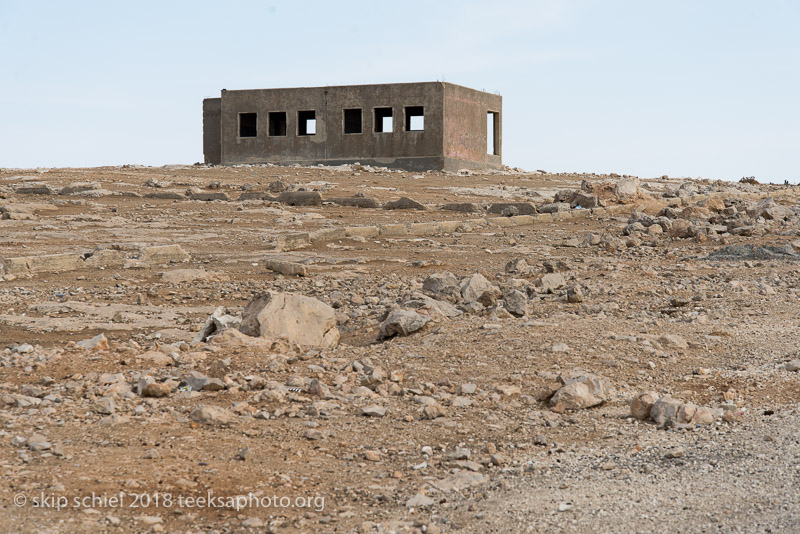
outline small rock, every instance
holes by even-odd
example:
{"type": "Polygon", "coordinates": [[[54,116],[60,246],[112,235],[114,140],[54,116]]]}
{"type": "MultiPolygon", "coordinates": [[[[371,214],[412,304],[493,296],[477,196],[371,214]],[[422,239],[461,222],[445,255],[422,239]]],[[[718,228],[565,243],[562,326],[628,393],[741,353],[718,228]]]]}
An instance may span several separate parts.
{"type": "Polygon", "coordinates": [[[305,432],[304,437],[309,440],[315,441],[324,439],[325,435],[321,431],[314,429],[310,429],[305,432]]]}
{"type": "Polygon", "coordinates": [[[572,286],[567,289],[567,302],[572,303],[579,303],[583,302],[583,292],[579,286],[572,286]]]}
{"type": "Polygon", "coordinates": [[[800,359],[794,359],[787,363],[786,362],[785,369],[788,371],[792,372],[799,371],[800,369],[800,359]]]}
{"type": "Polygon", "coordinates": [[[167,384],[161,383],[151,382],[141,389],[141,396],[145,397],[160,398],[168,396],[171,392],[171,388],[167,384]]]}
{"type": "Polygon", "coordinates": [[[508,460],[506,456],[501,453],[497,453],[492,455],[491,454],[490,460],[492,464],[496,466],[500,466],[504,465],[508,463],[508,460]]]}
{"type": "Polygon", "coordinates": [[[464,383],[459,386],[459,393],[463,395],[470,395],[475,394],[477,389],[477,385],[472,383],[464,383]]]}
{"type": "Polygon", "coordinates": [[[406,508],[425,508],[429,507],[433,505],[435,501],[429,497],[421,493],[418,493],[413,497],[409,499],[406,503],[406,508]]]}
{"type": "Polygon", "coordinates": [[[369,417],[384,417],[386,413],[386,408],[378,405],[371,405],[373,406],[364,407],[361,411],[362,415],[369,417]]]}
{"type": "Polygon", "coordinates": [[[562,274],[553,272],[555,273],[548,273],[544,275],[538,280],[536,285],[546,292],[548,293],[552,293],[556,290],[561,288],[566,285],[566,280],[562,274]]]}
{"type": "Polygon", "coordinates": [[[435,419],[439,417],[446,417],[447,413],[446,409],[442,406],[438,404],[434,404],[430,405],[427,405],[423,408],[422,413],[424,419],[435,419]]]}
{"type": "Polygon", "coordinates": [[[257,517],[252,517],[242,521],[241,525],[245,528],[252,529],[258,529],[262,528],[266,525],[263,520],[257,517]]]}
{"type": "Polygon", "coordinates": [[[101,333],[94,337],[89,339],[78,341],[77,345],[87,350],[91,350],[100,351],[109,349],[109,344],[107,339],[105,335],[101,333]]]}
{"type": "Polygon", "coordinates": [[[471,455],[470,449],[463,447],[456,447],[454,451],[448,455],[448,460],[469,460],[471,455]]]}
{"type": "Polygon", "coordinates": [[[191,420],[199,423],[211,425],[225,425],[231,423],[234,417],[233,413],[221,407],[210,405],[199,405],[190,412],[189,417],[191,420]]]}
{"type": "Polygon", "coordinates": [[[38,451],[49,450],[52,445],[47,439],[44,435],[36,433],[30,436],[27,441],[27,447],[32,451],[38,451]]]}
{"type": "Polygon", "coordinates": [[[217,378],[209,378],[203,386],[202,389],[204,391],[220,391],[226,389],[226,385],[221,379],[217,378]]]}
{"type": "Polygon", "coordinates": [[[115,405],[113,399],[109,397],[103,397],[94,402],[94,412],[105,415],[110,415],[114,413],[115,409],[115,405]]]}

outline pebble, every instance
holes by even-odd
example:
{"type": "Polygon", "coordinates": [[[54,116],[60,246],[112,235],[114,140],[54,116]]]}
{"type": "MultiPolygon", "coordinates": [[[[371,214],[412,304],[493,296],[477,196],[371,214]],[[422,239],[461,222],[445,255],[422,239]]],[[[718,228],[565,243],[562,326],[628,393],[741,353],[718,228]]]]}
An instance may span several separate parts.
{"type": "Polygon", "coordinates": [[[671,459],[682,458],[685,456],[685,452],[684,448],[680,446],[676,446],[669,450],[665,455],[666,458],[671,459]]]}

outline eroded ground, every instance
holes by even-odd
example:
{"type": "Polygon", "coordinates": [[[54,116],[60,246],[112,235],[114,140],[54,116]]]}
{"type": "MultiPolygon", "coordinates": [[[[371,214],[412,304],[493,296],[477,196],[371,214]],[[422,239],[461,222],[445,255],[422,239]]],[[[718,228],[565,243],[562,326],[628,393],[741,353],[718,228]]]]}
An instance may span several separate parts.
{"type": "Polygon", "coordinates": [[[92,169],[0,170],[0,424],[0,530],[11,532],[737,532],[800,531],[797,343],[799,212],[794,187],[655,179],[620,190],[620,177],[517,172],[460,175],[400,172],[360,167],[125,167],[92,169]],[[335,309],[341,340],[334,349],[302,349],[233,337],[197,342],[194,337],[217,307],[237,318],[254,295],[265,291],[290,292],[317,298],[335,309]],[[631,416],[630,399],[646,390],[711,409],[714,421],[673,420],[663,427],[631,416]],[[590,374],[608,379],[601,405],[576,410],[551,407],[550,398],[566,378],[590,374]],[[451,272],[460,283],[479,272],[493,288],[475,302],[457,294],[422,289],[426,278],[451,272]],[[387,313],[417,300],[416,311],[430,320],[417,332],[376,341],[387,313]],[[318,191],[324,204],[291,206],[289,192],[318,191]],[[526,203],[556,215],[527,215],[522,205],[487,214],[487,206],[499,203],[526,203]],[[199,405],[223,408],[222,420],[203,420],[191,414],[199,405]],[[407,196],[427,208],[388,210],[384,204],[407,196]],[[185,388],[191,372],[216,386],[185,388]],[[144,396],[139,387],[153,381],[165,396],[144,396]],[[108,340],[91,349],[77,344],[101,333],[108,340]],[[228,497],[253,494],[235,510],[228,497]],[[458,312],[447,318],[437,303],[446,303],[458,312]],[[302,267],[305,277],[275,271],[302,267]]]}

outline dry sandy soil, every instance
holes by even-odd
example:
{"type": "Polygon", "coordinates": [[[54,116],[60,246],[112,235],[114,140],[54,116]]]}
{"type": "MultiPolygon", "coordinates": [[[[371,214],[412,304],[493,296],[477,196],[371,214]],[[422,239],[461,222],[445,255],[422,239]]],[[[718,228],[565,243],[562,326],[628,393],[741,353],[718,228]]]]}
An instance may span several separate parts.
{"type": "Polygon", "coordinates": [[[794,187],[667,179],[632,181],[610,176],[511,171],[482,174],[407,173],[366,167],[186,166],[27,170],[0,169],[0,467],[0,529],[4,532],[800,532],[800,382],[797,367],[800,211],[794,187]],[[238,319],[254,295],[267,291],[296,293],[318,299],[334,309],[340,335],[338,346],[323,349],[221,334],[201,342],[195,337],[215,308],[238,319]],[[710,421],[673,416],[664,424],[632,416],[630,400],[646,390],[709,409],[710,421]],[[446,271],[462,281],[479,273],[491,287],[478,301],[422,287],[428,277],[446,271]],[[588,375],[606,381],[591,407],[569,407],[552,401],[566,379],[588,375]],[[381,324],[392,310],[412,307],[428,321],[419,331],[378,340],[381,324]],[[291,206],[282,190],[320,192],[321,205],[291,206]],[[522,202],[558,213],[525,216],[525,205],[486,214],[487,206],[502,202],[522,202]],[[383,204],[407,196],[427,209],[384,209],[383,204]],[[442,209],[454,203],[471,203],[474,213],[442,209]],[[459,312],[450,318],[439,312],[443,302],[459,312]],[[101,334],[106,337],[93,349],[82,342],[101,334]],[[198,414],[198,406],[217,407],[220,413],[198,414]]]}

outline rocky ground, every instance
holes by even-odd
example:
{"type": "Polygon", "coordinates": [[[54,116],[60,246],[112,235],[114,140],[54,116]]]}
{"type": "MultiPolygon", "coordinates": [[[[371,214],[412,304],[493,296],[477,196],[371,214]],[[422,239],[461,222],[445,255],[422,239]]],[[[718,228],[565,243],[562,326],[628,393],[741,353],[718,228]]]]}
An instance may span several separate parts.
{"type": "Polygon", "coordinates": [[[7,532],[799,532],[800,364],[797,346],[800,209],[796,187],[692,180],[507,171],[487,173],[409,173],[355,165],[342,167],[192,166],[0,170],[0,470],[0,530],[7,532]]]}

